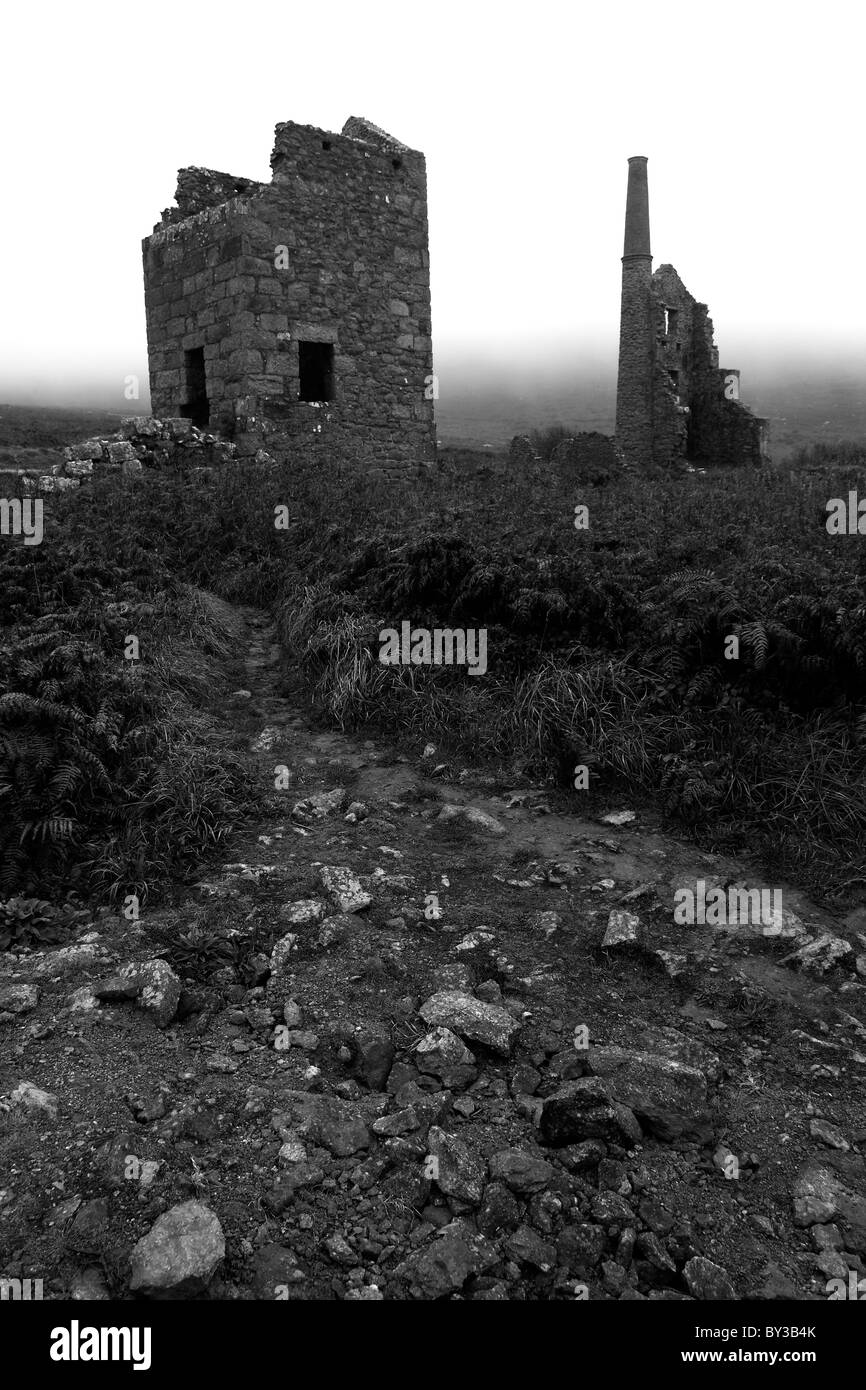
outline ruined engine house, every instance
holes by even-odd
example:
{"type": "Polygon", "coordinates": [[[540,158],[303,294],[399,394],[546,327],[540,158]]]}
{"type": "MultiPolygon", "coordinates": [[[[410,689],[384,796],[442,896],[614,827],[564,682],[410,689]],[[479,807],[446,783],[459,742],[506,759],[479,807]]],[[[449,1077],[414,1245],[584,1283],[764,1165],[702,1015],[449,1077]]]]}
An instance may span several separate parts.
{"type": "Polygon", "coordinates": [[[685,461],[701,465],[760,465],[768,461],[768,422],[752,414],[739,400],[739,370],[721,367],[708,308],[689,293],[673,266],[665,263],[652,273],[646,156],[630,157],[629,165],[622,278],[621,316],[615,436],[625,460],[635,465],[665,465],[685,461]]]}
{"type": "Polygon", "coordinates": [[[297,462],[330,459],[388,474],[435,459],[426,176],[425,158],[364,119],[350,117],[339,134],[289,122],[277,125],[268,184],[196,167],[179,170],[175,202],[143,244],[147,336],[152,409],[156,417],[187,417],[196,425],[250,444],[282,445],[297,462]]]}

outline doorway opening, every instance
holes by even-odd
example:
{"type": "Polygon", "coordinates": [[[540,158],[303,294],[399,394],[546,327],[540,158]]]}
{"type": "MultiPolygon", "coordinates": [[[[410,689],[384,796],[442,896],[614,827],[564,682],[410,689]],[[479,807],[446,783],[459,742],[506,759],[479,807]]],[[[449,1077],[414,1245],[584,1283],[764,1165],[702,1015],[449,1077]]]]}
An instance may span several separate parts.
{"type": "Polygon", "coordinates": [[[185,351],[186,403],[180,407],[180,413],[183,418],[189,418],[194,426],[202,429],[208,427],[210,415],[209,402],[207,395],[204,350],[202,346],[185,351]]]}

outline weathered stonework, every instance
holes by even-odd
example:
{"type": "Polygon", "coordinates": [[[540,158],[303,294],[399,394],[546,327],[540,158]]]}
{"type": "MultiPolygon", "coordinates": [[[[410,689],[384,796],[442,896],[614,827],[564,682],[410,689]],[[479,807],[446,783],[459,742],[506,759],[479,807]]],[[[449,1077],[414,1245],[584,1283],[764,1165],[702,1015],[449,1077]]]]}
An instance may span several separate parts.
{"type": "Polygon", "coordinates": [[[278,124],[271,161],[272,183],[263,184],[204,169],[180,170],[175,203],[142,246],[152,409],[156,416],[181,416],[235,440],[241,453],[253,453],[267,439],[268,449],[284,447],[295,461],[333,460],[391,473],[435,461],[425,158],[364,120],[351,117],[339,135],[294,123],[278,124]]]}
{"type": "Polygon", "coordinates": [[[616,418],[616,437],[628,460],[649,460],[653,454],[653,358],[650,236],[645,157],[632,157],[629,162],[624,251],[622,259],[622,288],[616,418]]]}
{"type": "Polygon", "coordinates": [[[621,321],[616,416],[616,440],[629,464],[666,466],[679,461],[717,465],[759,465],[768,461],[768,422],[752,414],[739,400],[739,371],[721,368],[707,306],[694,300],[671,264],[661,265],[653,274],[650,244],[646,157],[630,158],[622,280],[621,321]]]}

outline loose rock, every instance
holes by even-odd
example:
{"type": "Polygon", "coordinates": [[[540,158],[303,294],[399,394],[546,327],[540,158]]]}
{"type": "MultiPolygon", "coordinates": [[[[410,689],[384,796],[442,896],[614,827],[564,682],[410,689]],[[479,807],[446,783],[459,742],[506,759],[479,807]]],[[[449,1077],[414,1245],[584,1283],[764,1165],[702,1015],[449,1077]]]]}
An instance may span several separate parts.
{"type": "Polygon", "coordinates": [[[462,1141],[435,1126],[429,1130],[428,1143],[429,1152],[436,1160],[433,1180],[444,1195],[475,1205],[481,1202],[487,1175],[486,1164],[480,1159],[475,1157],[462,1141]]]}
{"type": "Polygon", "coordinates": [[[322,866],[320,870],[320,879],[330,900],[340,913],[358,913],[371,905],[372,897],[362,888],[359,878],[346,866],[322,866]]]}
{"type": "Polygon", "coordinates": [[[517,1021],[502,1007],[485,1003],[457,990],[445,990],[430,996],[420,1008],[420,1015],[429,1026],[443,1026],[471,1042],[479,1043],[505,1056],[509,1056],[520,1027],[517,1021]]]}
{"type": "Polygon", "coordinates": [[[555,1146],[567,1145],[585,1139],[599,1139],[631,1146],[641,1139],[640,1125],[631,1110],[614,1100],[603,1081],[596,1077],[586,1077],[565,1084],[543,1103],[538,1130],[543,1142],[555,1146]]]}
{"type": "Polygon", "coordinates": [[[721,1301],[736,1300],[737,1294],[725,1269],[703,1256],[695,1256],[686,1263],[683,1270],[683,1275],[688,1288],[693,1297],[700,1300],[721,1301]]]}
{"type": "Polygon", "coordinates": [[[292,807],[291,818],[301,825],[307,825],[323,819],[329,815],[339,811],[343,805],[346,794],[343,788],[338,787],[328,792],[321,792],[310,796],[299,801],[292,807]]]}
{"type": "Polygon", "coordinates": [[[622,909],[615,909],[610,912],[607,928],[602,941],[602,949],[633,949],[641,944],[644,933],[640,918],[632,912],[622,909]]]}
{"type": "Polygon", "coordinates": [[[527,1264],[543,1272],[548,1272],[555,1267],[557,1259],[556,1247],[546,1242],[528,1225],[520,1225],[506,1240],[505,1247],[511,1257],[520,1264],[527,1264]]]}
{"type": "Polygon", "coordinates": [[[447,804],[442,808],[436,820],[441,824],[448,824],[463,823],[486,834],[497,837],[507,834],[507,828],[493,816],[474,806],[463,806],[452,804],[447,804]]]}
{"type": "Polygon", "coordinates": [[[165,960],[155,958],[140,962],[132,962],[121,969],[116,976],[94,986],[94,994],[104,1002],[118,1002],[134,1000],[138,1006],[152,1018],[158,1027],[166,1028],[176,1014],[181,992],[181,981],[165,960]]]}
{"type": "Polygon", "coordinates": [[[633,1111],[658,1138],[668,1141],[683,1137],[704,1143],[711,1137],[712,1129],[708,1104],[706,1079],[702,1072],[679,1061],[655,1054],[614,1047],[595,1047],[590,1050],[590,1066],[593,1073],[604,1078],[612,1097],[633,1111]]]}
{"type": "Polygon", "coordinates": [[[448,1028],[439,1026],[426,1035],[416,1046],[414,1056],[419,1071],[439,1078],[445,1086],[453,1090],[462,1090],[474,1082],[478,1074],[474,1056],[459,1037],[448,1028]]]}
{"type": "Polygon", "coordinates": [[[19,984],[14,983],[0,987],[0,1022],[3,1015],[16,1016],[31,1011],[37,1006],[39,993],[36,985],[23,983],[19,984]]]}
{"type": "Polygon", "coordinates": [[[211,1209],[199,1201],[191,1200],[175,1206],[158,1218],[147,1235],[137,1242],[131,1254],[132,1273],[130,1289],[152,1297],[160,1296],[181,1297],[203,1293],[225,1257],[225,1241],[219,1220],[211,1209]]]}
{"type": "Polygon", "coordinates": [[[10,1102],[13,1107],[19,1107],[33,1114],[53,1120],[57,1118],[58,1104],[57,1097],[51,1093],[36,1087],[31,1081],[21,1080],[11,1093],[10,1102]]]}
{"type": "Polygon", "coordinates": [[[303,899],[284,905],[279,912],[279,919],[291,926],[303,927],[317,924],[324,919],[327,909],[326,904],[320,899],[303,899]]]}
{"type": "Polygon", "coordinates": [[[548,1187],[555,1171],[553,1167],[544,1160],[521,1149],[506,1149],[495,1154],[489,1161],[491,1179],[502,1181],[512,1192],[525,1196],[540,1192],[548,1187]]]}
{"type": "Polygon", "coordinates": [[[371,1090],[384,1090],[396,1053],[388,1028],[383,1024],[367,1024],[354,1034],[351,1045],[353,1053],[353,1073],[364,1081],[371,1090]]]}

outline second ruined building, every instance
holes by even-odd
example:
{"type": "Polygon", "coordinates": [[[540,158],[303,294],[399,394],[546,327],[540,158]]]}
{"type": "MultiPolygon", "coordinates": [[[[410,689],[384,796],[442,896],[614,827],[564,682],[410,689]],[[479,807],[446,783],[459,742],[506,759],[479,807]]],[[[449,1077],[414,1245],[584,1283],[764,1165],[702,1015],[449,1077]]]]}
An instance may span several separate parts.
{"type": "Polygon", "coordinates": [[[760,465],[768,462],[768,422],[752,414],[739,400],[739,370],[721,367],[707,308],[689,293],[672,265],[664,264],[652,273],[646,156],[630,157],[622,277],[620,340],[616,411],[616,440],[627,462],[637,466],[652,464],[664,466],[685,460],[700,465],[760,465]]]}

